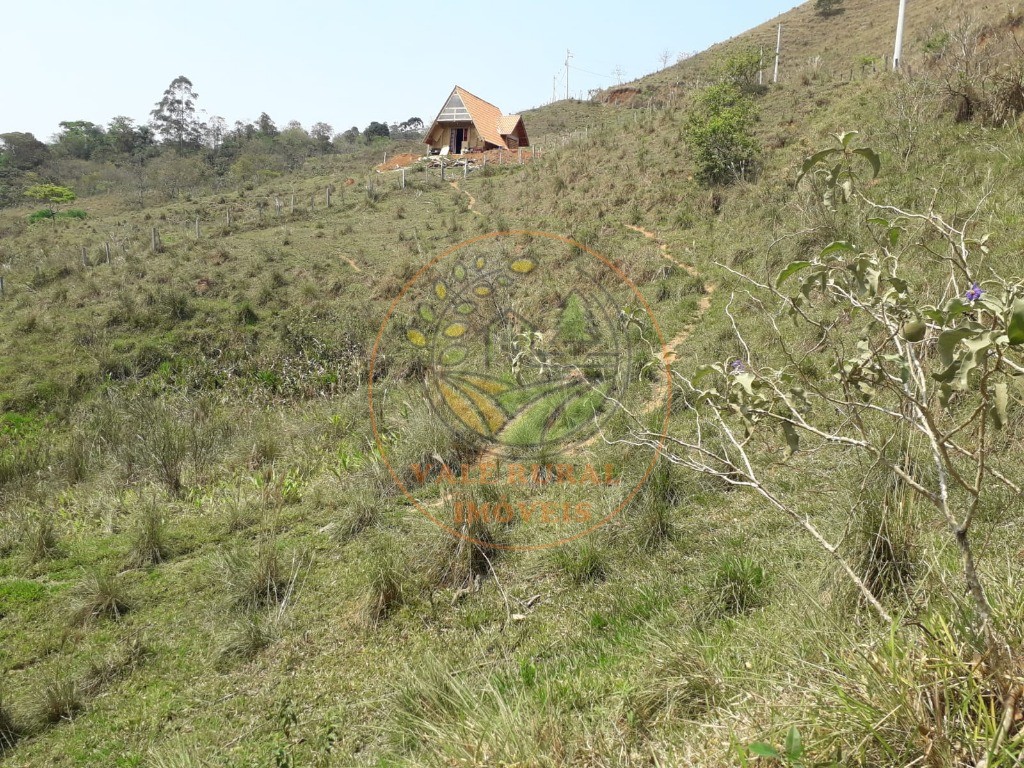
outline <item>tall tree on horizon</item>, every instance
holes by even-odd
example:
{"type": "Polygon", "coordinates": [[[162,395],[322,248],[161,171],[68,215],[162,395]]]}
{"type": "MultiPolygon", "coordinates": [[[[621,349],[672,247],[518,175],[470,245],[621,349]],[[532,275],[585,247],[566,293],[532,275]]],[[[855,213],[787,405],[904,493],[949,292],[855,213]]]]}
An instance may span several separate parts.
{"type": "Polygon", "coordinates": [[[198,98],[189,79],[183,75],[179,75],[171,83],[165,91],[162,98],[151,112],[151,124],[156,132],[166,141],[173,141],[177,146],[179,153],[183,153],[186,147],[193,148],[198,147],[204,126],[196,117],[195,103],[198,98]]]}

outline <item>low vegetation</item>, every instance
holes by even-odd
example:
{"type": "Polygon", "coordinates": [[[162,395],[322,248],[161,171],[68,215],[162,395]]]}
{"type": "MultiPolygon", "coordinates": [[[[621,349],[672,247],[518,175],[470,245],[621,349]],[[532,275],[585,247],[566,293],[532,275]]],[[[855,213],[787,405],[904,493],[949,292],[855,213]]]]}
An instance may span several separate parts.
{"type": "MultiPolygon", "coordinates": [[[[907,71],[889,74],[867,40],[892,21],[892,2],[850,0],[801,6],[784,19],[789,53],[780,83],[769,83],[774,24],[587,102],[561,101],[525,115],[539,160],[491,164],[453,180],[419,164],[399,175],[374,173],[386,131],[278,130],[268,115],[210,145],[199,125],[162,121],[159,138],[119,118],[104,128],[69,122],[53,146],[5,133],[0,172],[0,325],[0,759],[13,765],[805,765],[1015,767],[1022,751],[1024,620],[1020,473],[1022,301],[1021,112],[1015,14],[979,3],[977,19],[961,19],[936,0],[907,33],[907,71]],[[423,401],[424,361],[385,333],[372,374],[369,363],[386,309],[425,262],[461,241],[500,229],[560,232],[605,255],[636,285],[658,328],[632,293],[615,294],[621,332],[634,354],[622,407],[588,443],[536,451],[537,475],[504,495],[491,486],[455,483],[487,456],[442,425],[423,401]],[[590,535],[489,513],[541,496],[616,511],[622,487],[562,488],[557,465],[618,463],[623,472],[646,468],[658,452],[644,488],[590,535]],[[443,530],[432,522],[456,490],[490,512],[443,530]],[[667,442],[658,435],[667,415],[649,406],[669,396],[667,442]]],[[[587,345],[588,321],[575,287],[551,280],[517,309],[527,319],[558,306],[574,349],[587,345]]],[[[546,363],[526,341],[522,361],[546,363]]],[[[537,246],[519,234],[509,247],[537,246]]]]}

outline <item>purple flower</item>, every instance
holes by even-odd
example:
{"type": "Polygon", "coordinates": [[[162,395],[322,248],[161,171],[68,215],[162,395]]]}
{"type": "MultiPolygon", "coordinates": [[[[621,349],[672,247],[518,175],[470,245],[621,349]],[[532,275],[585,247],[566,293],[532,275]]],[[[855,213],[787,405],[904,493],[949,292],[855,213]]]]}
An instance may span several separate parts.
{"type": "Polygon", "coordinates": [[[969,290],[965,293],[965,298],[968,302],[972,303],[980,299],[983,295],[984,291],[977,282],[974,282],[969,290]]]}
{"type": "Polygon", "coordinates": [[[745,365],[743,361],[739,359],[736,359],[731,362],[729,366],[733,373],[741,373],[745,371],[745,365]]]}

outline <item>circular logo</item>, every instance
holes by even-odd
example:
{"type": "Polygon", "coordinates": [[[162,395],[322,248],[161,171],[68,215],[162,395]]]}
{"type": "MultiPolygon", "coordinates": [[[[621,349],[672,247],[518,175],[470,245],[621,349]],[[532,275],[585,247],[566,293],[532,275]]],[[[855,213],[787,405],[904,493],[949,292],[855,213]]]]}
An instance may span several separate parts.
{"type": "Polygon", "coordinates": [[[610,419],[626,407],[631,382],[637,381],[637,332],[641,325],[653,331],[662,346],[660,331],[641,293],[618,265],[573,239],[538,231],[507,231],[477,236],[446,251],[423,266],[390,305],[373,351],[370,380],[371,416],[380,453],[402,491],[429,517],[456,535],[467,537],[466,522],[486,505],[484,523],[511,513],[528,521],[557,518],[560,524],[572,523],[573,532],[555,539],[575,538],[610,518],[629,502],[649,474],[655,458],[628,477],[617,462],[588,463],[589,447],[599,440],[610,419]],[[398,363],[429,408],[430,419],[441,423],[462,450],[457,459],[437,454],[400,457],[391,440],[409,420],[410,397],[400,412],[374,398],[375,382],[385,359],[389,370],[398,363]],[[584,483],[615,495],[616,503],[599,512],[580,501],[584,483]],[[447,514],[435,514],[421,499],[430,483],[444,485],[439,496],[452,502],[447,514]],[[553,500],[531,502],[531,496],[552,497],[551,485],[570,485],[574,506],[555,509],[553,500]],[[478,490],[490,484],[489,502],[468,499],[466,485],[478,490]]]}

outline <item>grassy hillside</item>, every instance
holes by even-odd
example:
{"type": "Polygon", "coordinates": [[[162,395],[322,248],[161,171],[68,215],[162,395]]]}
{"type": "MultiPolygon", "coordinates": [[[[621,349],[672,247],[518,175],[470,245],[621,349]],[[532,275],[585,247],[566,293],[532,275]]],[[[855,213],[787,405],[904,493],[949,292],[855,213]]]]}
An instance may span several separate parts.
{"type": "MultiPolygon", "coordinates": [[[[4,292],[0,302],[0,744],[3,765],[523,765],[619,766],[788,764],[751,756],[752,742],[781,745],[796,725],[806,747],[803,765],[978,766],[1014,765],[1023,743],[1016,717],[992,750],[1005,708],[986,683],[950,537],[918,497],[893,504],[885,472],[854,454],[807,450],[789,457],[765,435],[753,442],[772,482],[866,574],[885,574],[884,604],[897,618],[895,629],[871,614],[821,547],[756,494],[660,461],[643,491],[620,515],[582,540],[544,549],[553,529],[525,522],[482,524],[471,547],[433,525],[399,490],[384,466],[369,418],[369,362],[386,309],[421,266],[456,243],[497,230],[539,230],[567,236],[604,255],[636,284],[684,377],[703,363],[736,360],[766,367],[786,357],[771,324],[788,322],[738,271],[766,284],[790,261],[814,255],[834,240],[871,241],[864,210],[824,208],[812,185],[794,183],[802,159],[848,129],[882,155],[882,174],[865,187],[874,201],[962,220],[981,203],[974,234],[992,233],[985,270],[1019,275],[1024,238],[1020,125],[956,119],[944,59],[928,60],[924,45],[955,25],[951,2],[914,3],[907,45],[914,77],[885,74],[863,60],[887,52],[895,2],[847,0],[842,13],[823,19],[807,4],[786,15],[784,78],[754,98],[760,171],[748,181],[712,187],[702,183],[686,135],[696,81],[709,82],[729,52],[774,36],[775,21],[635,84],[633,101],[561,102],[524,114],[542,158],[440,177],[437,168],[375,175],[375,154],[317,158],[291,176],[136,208],[130,200],[99,195],[78,200],[88,219],[27,222],[28,208],[0,211],[4,292]]],[[[425,407],[416,356],[395,352],[373,382],[392,417],[386,443],[392,464],[478,461],[425,407]]],[[[998,492],[979,511],[978,555],[999,625],[1020,660],[1022,625],[1020,494],[998,492]]],[[[639,471],[653,456],[594,439],[555,459],[639,471]]],[[[663,392],[656,348],[639,354],[626,407],[639,410],[663,392]]],[[[1016,479],[1022,426],[1015,410],[992,461],[1016,479]]],[[[819,336],[805,325],[787,337],[821,381],[831,381],[829,361],[812,358],[819,336]]],[[[521,311],[528,318],[567,302],[574,284],[545,284],[521,311]]],[[[571,497],[608,505],[607,493],[543,486],[522,489],[523,498],[571,497]]],[[[668,422],[670,434],[691,435],[694,423],[680,383],[668,422]]],[[[1012,28],[1010,8],[992,1],[972,8],[992,30],[1012,28]]],[[[910,223],[907,249],[941,246],[925,225],[910,223]]],[[[949,277],[921,261],[919,287],[940,292],[949,277]]],[[[443,491],[425,482],[413,492],[431,510],[443,491]]],[[[614,294],[628,314],[641,303],[624,291],[614,294]]],[[[639,322],[633,341],[653,337],[653,323],[639,322]]],[[[626,436],[625,418],[609,425],[611,439],[626,436]]]]}

